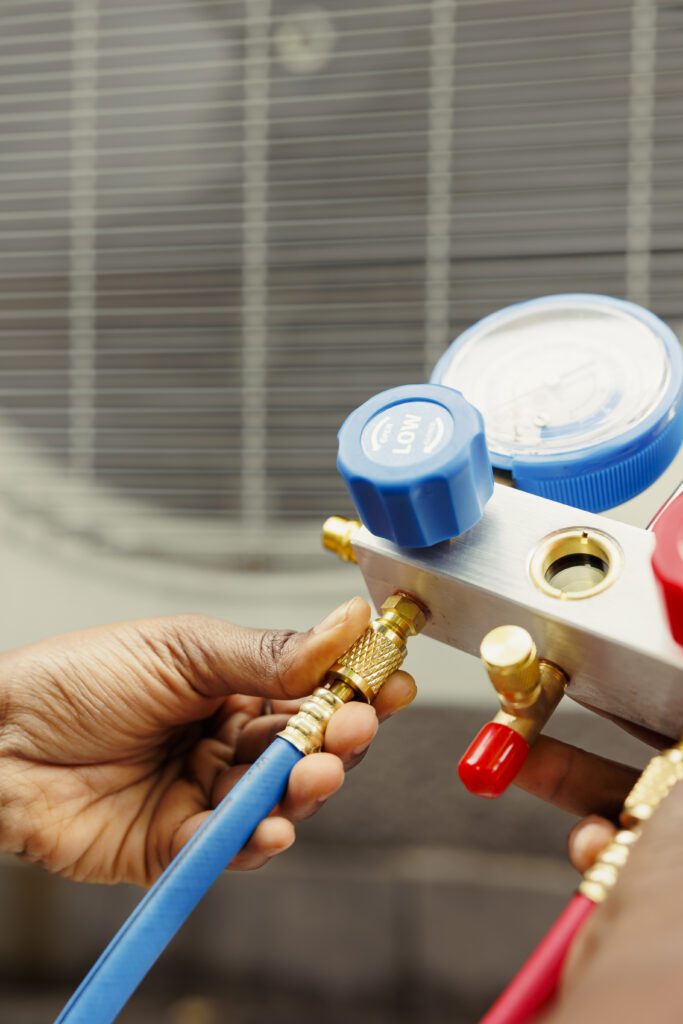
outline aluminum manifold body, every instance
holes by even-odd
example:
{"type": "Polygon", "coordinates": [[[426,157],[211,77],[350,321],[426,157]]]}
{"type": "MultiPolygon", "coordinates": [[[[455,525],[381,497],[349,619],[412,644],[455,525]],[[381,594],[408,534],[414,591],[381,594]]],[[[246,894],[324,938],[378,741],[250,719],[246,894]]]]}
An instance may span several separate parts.
{"type": "Polygon", "coordinates": [[[497,484],[480,522],[463,535],[429,548],[402,549],[360,527],[350,537],[354,554],[374,603],[379,607],[388,595],[400,590],[415,595],[431,612],[424,634],[476,656],[483,636],[502,623],[510,622],[529,630],[542,656],[562,667],[569,679],[567,694],[582,702],[673,738],[683,733],[683,650],[672,638],[652,565],[655,536],[649,531],[497,484]],[[575,546],[582,542],[597,546],[607,564],[602,584],[570,595],[556,591],[546,578],[548,561],[568,537],[573,537],[575,546]]]}

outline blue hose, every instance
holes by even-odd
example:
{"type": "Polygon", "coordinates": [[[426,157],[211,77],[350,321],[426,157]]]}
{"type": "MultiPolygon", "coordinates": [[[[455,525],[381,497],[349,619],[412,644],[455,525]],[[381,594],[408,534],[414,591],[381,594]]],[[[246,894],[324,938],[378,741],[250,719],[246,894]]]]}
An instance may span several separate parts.
{"type": "Polygon", "coordinates": [[[258,759],[175,858],[144,897],[98,959],[60,1014],[54,1024],[108,1024],[112,1023],[167,945],[211,886],[251,836],[259,822],[268,815],[284,795],[291,770],[303,755],[284,739],[278,737],[258,759]]]}

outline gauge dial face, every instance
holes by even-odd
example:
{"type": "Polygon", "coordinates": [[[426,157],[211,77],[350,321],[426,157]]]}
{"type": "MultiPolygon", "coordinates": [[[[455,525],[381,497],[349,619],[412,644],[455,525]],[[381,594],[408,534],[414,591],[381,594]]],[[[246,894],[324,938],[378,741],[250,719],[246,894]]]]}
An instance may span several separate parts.
{"type": "Polygon", "coordinates": [[[562,298],[526,304],[485,321],[454,347],[453,355],[441,364],[438,382],[456,389],[484,415],[489,450],[503,465],[516,458],[540,455],[564,455],[614,440],[642,423],[664,398],[670,378],[670,360],[665,344],[649,324],[615,305],[590,298],[569,300],[562,298]]]}

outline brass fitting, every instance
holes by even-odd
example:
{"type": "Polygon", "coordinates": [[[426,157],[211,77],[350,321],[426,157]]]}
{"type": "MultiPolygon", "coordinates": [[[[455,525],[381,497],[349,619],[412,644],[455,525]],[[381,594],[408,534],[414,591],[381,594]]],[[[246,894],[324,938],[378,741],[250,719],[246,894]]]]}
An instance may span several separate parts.
{"type": "Polygon", "coordinates": [[[539,661],[533,639],[527,631],[518,626],[506,625],[491,630],[484,638],[480,647],[480,654],[490,678],[500,698],[502,707],[511,713],[531,705],[538,699],[540,687],[539,661]]]}
{"type": "Polygon", "coordinates": [[[683,780],[683,741],[653,757],[641,774],[638,780],[626,798],[620,819],[623,826],[632,829],[648,820],[676,783],[683,780]]]}
{"type": "Polygon", "coordinates": [[[336,554],[343,561],[356,562],[355,554],[352,545],[353,536],[362,524],[358,519],[349,519],[339,516],[331,516],[324,523],[322,533],[322,544],[324,548],[336,554]]]}
{"type": "Polygon", "coordinates": [[[596,903],[603,902],[616,883],[620,871],[628,859],[631,849],[641,834],[643,825],[652,815],[676,784],[683,780],[683,741],[651,759],[625,800],[620,817],[622,828],[584,875],[579,891],[596,903]]]}
{"type": "Polygon", "coordinates": [[[318,687],[302,704],[298,712],[288,720],[286,728],[278,734],[291,743],[304,754],[316,752],[322,748],[325,732],[330,719],[336,710],[355,696],[353,689],[342,684],[338,685],[318,687]]]}
{"type": "Polygon", "coordinates": [[[624,829],[619,831],[598,857],[592,866],[585,872],[578,891],[595,903],[603,902],[616,883],[621,869],[627,861],[630,855],[630,851],[640,835],[640,829],[624,829]]]}
{"type": "Polygon", "coordinates": [[[530,744],[535,740],[562,697],[568,680],[564,672],[551,662],[538,658],[534,641],[528,632],[520,627],[510,625],[498,627],[487,634],[481,644],[481,657],[500,700],[501,708],[494,721],[512,728],[530,744]]]}
{"type": "Polygon", "coordinates": [[[401,666],[407,653],[407,639],[420,632],[426,623],[427,612],[415,599],[400,592],[391,596],[382,604],[380,616],[371,622],[367,629],[328,671],[324,685],[305,701],[280,734],[305,755],[321,749],[327,725],[334,712],[345,703],[357,698],[372,702],[389,676],[401,666]]]}
{"type": "Polygon", "coordinates": [[[414,599],[401,592],[397,592],[386,599],[381,606],[381,620],[377,619],[378,629],[380,621],[391,628],[405,639],[421,632],[426,623],[427,615],[422,606],[414,599]]]}

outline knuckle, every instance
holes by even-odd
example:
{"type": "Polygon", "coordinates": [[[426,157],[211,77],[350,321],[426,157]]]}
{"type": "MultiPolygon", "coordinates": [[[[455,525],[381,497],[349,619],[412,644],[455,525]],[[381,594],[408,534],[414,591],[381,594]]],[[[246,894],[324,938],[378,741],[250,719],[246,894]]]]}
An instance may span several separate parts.
{"type": "Polygon", "coordinates": [[[187,613],[165,620],[160,620],[151,628],[144,627],[140,634],[148,652],[154,661],[156,670],[169,681],[179,677],[193,689],[202,691],[202,681],[212,673],[211,656],[211,646],[207,638],[210,632],[211,621],[209,617],[196,613],[187,613]]]}
{"type": "Polygon", "coordinates": [[[266,630],[260,635],[258,647],[258,657],[262,670],[273,679],[275,683],[285,690],[287,689],[287,684],[294,659],[296,647],[295,641],[298,635],[295,631],[279,630],[266,630]]]}

